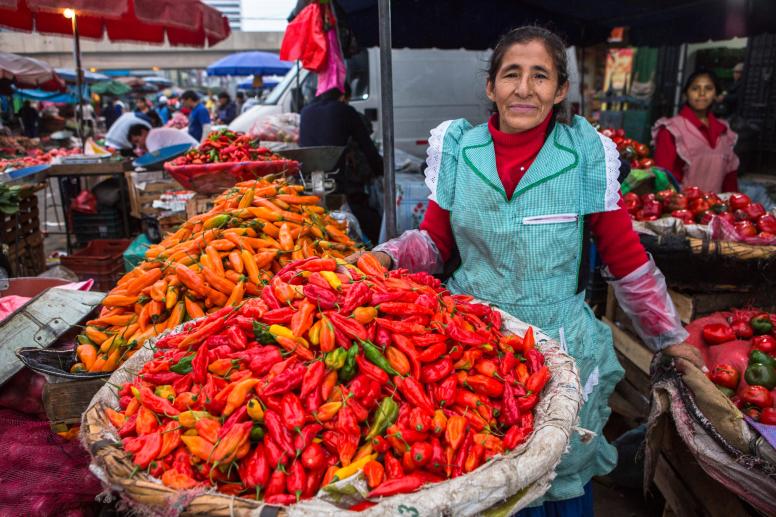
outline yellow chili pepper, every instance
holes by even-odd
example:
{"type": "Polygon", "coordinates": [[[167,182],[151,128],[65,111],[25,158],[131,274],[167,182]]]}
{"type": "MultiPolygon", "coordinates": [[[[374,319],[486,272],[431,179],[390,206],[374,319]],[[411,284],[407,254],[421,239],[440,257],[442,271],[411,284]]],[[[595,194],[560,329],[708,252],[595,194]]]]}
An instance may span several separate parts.
{"type": "Polygon", "coordinates": [[[278,335],[291,338],[295,337],[292,331],[287,327],[281,325],[273,324],[268,329],[269,333],[274,336],[278,336],[278,335]]]}
{"type": "Polygon", "coordinates": [[[347,466],[341,468],[335,472],[333,482],[348,478],[358,472],[364,465],[370,461],[375,459],[378,455],[375,453],[363,457],[351,463],[347,466]]]}
{"type": "Polygon", "coordinates": [[[181,413],[177,416],[178,423],[184,427],[189,428],[193,428],[199,419],[208,417],[211,415],[206,411],[195,411],[189,410],[181,413]]]}
{"type": "Polygon", "coordinates": [[[320,273],[333,289],[338,290],[341,288],[341,281],[335,272],[331,271],[320,271],[320,273]]]}
{"type": "Polygon", "coordinates": [[[308,338],[309,342],[313,345],[318,346],[320,342],[320,336],[322,321],[318,320],[311,327],[308,332],[308,338]]]}
{"type": "Polygon", "coordinates": [[[260,422],[264,422],[264,411],[260,402],[255,398],[253,398],[248,401],[247,407],[247,411],[248,415],[252,420],[260,422]]]}
{"type": "Polygon", "coordinates": [[[155,388],[154,394],[162,398],[172,401],[175,399],[176,394],[174,389],[172,385],[160,385],[155,388]]]}

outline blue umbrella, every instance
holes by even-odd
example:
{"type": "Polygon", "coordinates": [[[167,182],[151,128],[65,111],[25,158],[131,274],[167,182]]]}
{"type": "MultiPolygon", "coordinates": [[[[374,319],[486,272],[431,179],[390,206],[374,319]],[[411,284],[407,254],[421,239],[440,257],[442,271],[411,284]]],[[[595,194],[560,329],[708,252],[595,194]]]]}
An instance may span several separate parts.
{"type": "Polygon", "coordinates": [[[26,99],[29,99],[37,101],[43,101],[57,103],[76,104],[78,101],[76,95],[71,92],[64,93],[56,92],[49,92],[38,89],[14,89],[14,94],[26,99]]]}
{"type": "MultiPolygon", "coordinates": [[[[262,85],[259,89],[267,89],[274,88],[279,82],[278,78],[272,77],[266,77],[262,79],[262,85]]],[[[249,90],[254,89],[253,83],[253,79],[247,79],[237,84],[237,89],[245,89],[249,90]]]]}
{"type": "MultiPolygon", "coordinates": [[[[84,78],[84,82],[88,84],[108,80],[109,78],[108,76],[103,74],[86,71],[83,72],[84,78]]],[[[57,68],[56,71],[59,76],[60,77],[67,82],[76,82],[76,74],[74,69],[61,68],[57,68]]]]}
{"type": "Polygon", "coordinates": [[[207,68],[208,75],[217,76],[231,75],[235,76],[258,75],[285,75],[288,70],[292,67],[292,63],[280,61],[277,55],[272,53],[255,51],[232,54],[215,62],[207,68]]]}

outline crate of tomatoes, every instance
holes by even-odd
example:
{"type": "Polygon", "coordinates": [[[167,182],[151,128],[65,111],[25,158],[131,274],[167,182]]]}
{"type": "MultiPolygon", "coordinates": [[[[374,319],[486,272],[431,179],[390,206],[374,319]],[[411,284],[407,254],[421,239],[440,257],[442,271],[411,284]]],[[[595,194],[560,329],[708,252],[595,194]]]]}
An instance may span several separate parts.
{"type": "Polygon", "coordinates": [[[165,163],[164,168],[177,181],[186,188],[202,194],[213,194],[224,190],[239,182],[273,174],[294,175],[299,169],[298,162],[286,159],[261,145],[258,139],[245,134],[223,129],[210,133],[200,145],[175,159],[165,163]]]}
{"type": "Polygon", "coordinates": [[[524,507],[547,490],[555,468],[567,446],[583,396],[572,359],[537,330],[467,295],[452,295],[429,274],[384,270],[372,257],[363,255],[355,266],[338,259],[313,257],[286,264],[262,289],[261,296],[214,312],[155,339],[112,375],[108,388],[99,391],[83,418],[82,437],[107,487],[117,490],[134,506],[155,514],[173,506],[191,513],[248,515],[267,505],[283,506],[289,514],[338,515],[347,510],[360,510],[369,515],[400,513],[402,507],[418,514],[433,514],[444,508],[455,515],[471,515],[507,502],[509,512],[524,507]]]}

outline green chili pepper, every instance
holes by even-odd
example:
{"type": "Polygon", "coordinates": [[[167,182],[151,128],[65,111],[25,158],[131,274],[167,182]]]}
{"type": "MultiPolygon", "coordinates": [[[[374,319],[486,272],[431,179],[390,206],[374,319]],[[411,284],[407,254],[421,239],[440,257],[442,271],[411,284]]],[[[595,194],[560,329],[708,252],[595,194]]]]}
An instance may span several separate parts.
{"type": "Polygon", "coordinates": [[[398,415],[398,405],[392,397],[385,397],[381,402],[375,415],[370,429],[365,439],[368,443],[374,437],[382,434],[388,427],[394,423],[398,415]]]}
{"type": "Polygon", "coordinates": [[[354,344],[347,352],[347,355],[343,367],[339,370],[338,375],[340,379],[344,382],[351,380],[355,376],[356,370],[356,357],[359,350],[358,346],[354,344]]]}
{"type": "Polygon", "coordinates": [[[368,341],[360,341],[361,345],[364,349],[364,354],[367,360],[368,360],[392,376],[400,375],[390,364],[380,351],[377,346],[368,341]]]}
{"type": "Polygon", "coordinates": [[[334,350],[330,352],[325,354],[324,363],[329,369],[336,370],[343,368],[347,355],[347,351],[343,348],[339,347],[334,350]]]}
{"type": "Polygon", "coordinates": [[[265,432],[263,428],[259,424],[254,424],[251,430],[250,435],[250,440],[256,442],[257,442],[264,438],[265,432]]]}
{"type": "Polygon", "coordinates": [[[193,370],[192,361],[195,355],[196,354],[191,354],[182,358],[175,364],[170,367],[170,371],[176,373],[184,375],[189,373],[193,370]]]}
{"type": "Polygon", "coordinates": [[[254,335],[258,342],[263,344],[276,343],[274,336],[269,332],[269,326],[254,320],[253,325],[253,329],[254,335]]]}

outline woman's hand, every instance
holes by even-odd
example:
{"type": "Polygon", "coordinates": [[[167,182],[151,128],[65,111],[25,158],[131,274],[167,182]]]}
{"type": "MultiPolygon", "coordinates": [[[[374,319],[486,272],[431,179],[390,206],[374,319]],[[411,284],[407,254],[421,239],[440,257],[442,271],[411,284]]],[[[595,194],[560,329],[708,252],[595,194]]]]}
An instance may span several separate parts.
{"type": "Polygon", "coordinates": [[[387,253],[379,251],[375,252],[370,252],[360,251],[350,255],[345,258],[345,261],[351,264],[355,264],[360,257],[365,254],[369,254],[373,256],[385,269],[390,269],[392,263],[392,259],[387,253]]]}
{"type": "Polygon", "coordinates": [[[705,373],[707,373],[708,369],[705,365],[704,360],[699,350],[695,347],[686,343],[676,344],[663,350],[663,352],[670,356],[684,359],[690,362],[705,373]]]}

